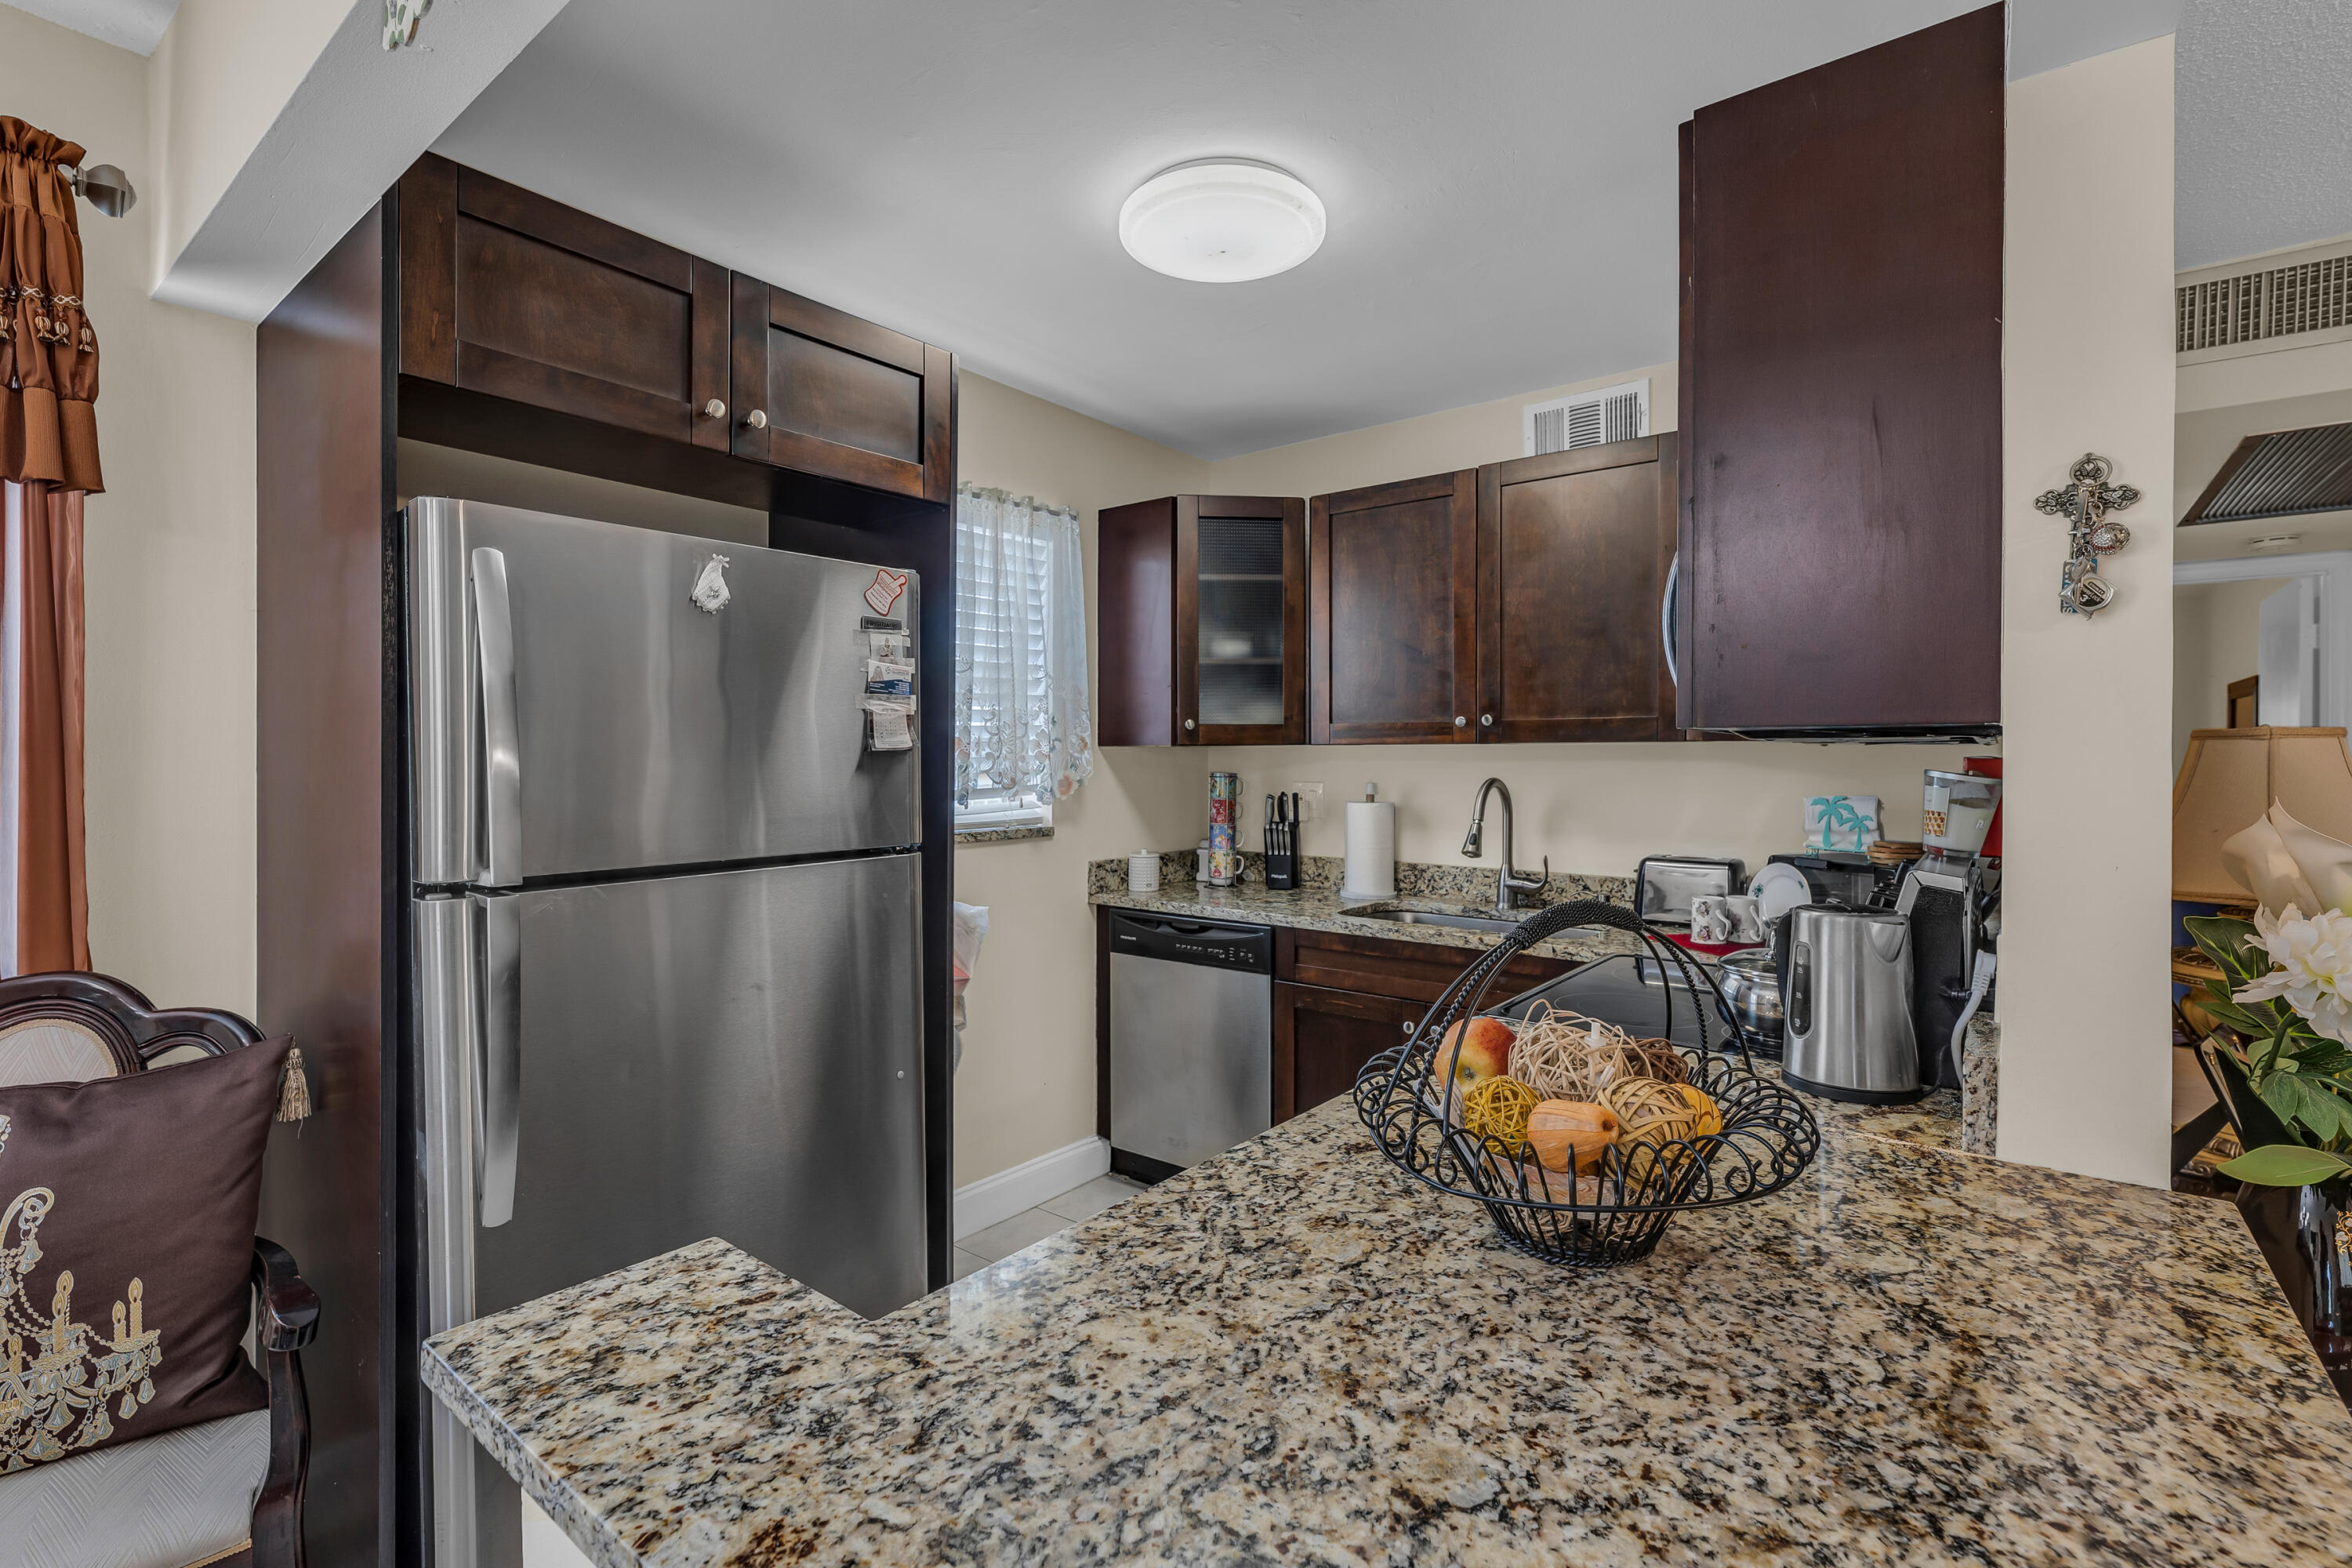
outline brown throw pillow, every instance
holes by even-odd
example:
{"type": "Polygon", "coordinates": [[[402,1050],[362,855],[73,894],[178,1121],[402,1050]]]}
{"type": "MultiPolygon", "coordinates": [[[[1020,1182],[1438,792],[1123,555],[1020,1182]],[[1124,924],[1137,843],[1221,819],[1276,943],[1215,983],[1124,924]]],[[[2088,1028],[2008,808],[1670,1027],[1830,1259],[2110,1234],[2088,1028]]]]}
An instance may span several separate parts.
{"type": "Polygon", "coordinates": [[[0,1088],[0,1473],[267,1405],[267,1386],[240,1348],[249,1320],[248,1276],[264,1151],[289,1041],[280,1038],[185,1064],[89,1082],[0,1088]]]}

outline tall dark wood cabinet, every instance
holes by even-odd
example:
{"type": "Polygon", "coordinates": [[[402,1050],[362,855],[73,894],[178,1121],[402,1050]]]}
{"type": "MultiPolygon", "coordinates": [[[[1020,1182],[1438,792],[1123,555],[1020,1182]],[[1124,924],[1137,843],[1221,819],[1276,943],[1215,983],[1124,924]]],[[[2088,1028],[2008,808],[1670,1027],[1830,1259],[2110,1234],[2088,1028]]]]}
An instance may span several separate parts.
{"type": "MultiPolygon", "coordinates": [[[[425,1310],[409,841],[404,535],[396,507],[398,437],[761,510],[770,545],[922,574],[918,682],[936,696],[952,689],[955,365],[945,352],[790,295],[435,156],[418,163],[284,300],[257,331],[257,1020],[301,1043],[318,1110],[303,1127],[274,1130],[264,1180],[261,1228],[293,1250],[325,1302],[317,1340],[304,1356],[313,1429],[305,1533],[310,1563],[401,1568],[428,1563],[429,1401],[416,1373],[425,1310]],[[770,416],[751,440],[737,412],[748,348],[767,356],[748,379],[770,416]],[[757,298],[748,321],[731,316],[730,295],[757,298]]],[[[931,1283],[947,1281],[950,1256],[952,704],[921,703],[925,1174],[931,1283]]]]}
{"type": "Polygon", "coordinates": [[[1313,742],[1471,742],[1476,690],[1476,469],[1468,469],[1312,498],[1309,502],[1310,618],[1309,729],[1313,742]]]}
{"type": "Polygon", "coordinates": [[[1669,433],[1485,466],[1478,472],[1478,730],[1481,740],[1503,742],[1659,739],[1674,730],[1675,683],[1664,650],[1662,623],[1676,539],[1678,437],[1669,433]]]}
{"type": "Polygon", "coordinates": [[[1279,744],[1306,741],[1307,554],[1305,503],[1297,498],[1175,496],[1103,510],[1098,516],[1097,563],[1099,672],[1096,721],[1097,740],[1106,745],[1279,744]]]}
{"type": "Polygon", "coordinates": [[[2001,527],[2000,513],[2004,12],[1996,5],[1701,110],[1684,129],[1681,379],[1684,500],[1679,721],[1684,728],[1753,732],[1979,733],[1999,725],[2001,527]]]}

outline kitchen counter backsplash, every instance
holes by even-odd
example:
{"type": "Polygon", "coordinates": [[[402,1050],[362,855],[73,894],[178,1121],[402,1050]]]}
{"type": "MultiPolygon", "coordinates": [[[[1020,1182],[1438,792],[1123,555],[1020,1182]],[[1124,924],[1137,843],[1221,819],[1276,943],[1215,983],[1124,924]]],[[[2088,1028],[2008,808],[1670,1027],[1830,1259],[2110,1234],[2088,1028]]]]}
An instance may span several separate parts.
{"type": "MultiPolygon", "coordinates": [[[[1396,899],[1487,907],[1495,903],[1496,868],[1399,861],[1396,867],[1396,899]]],[[[1162,852],[1160,898],[1182,897],[1197,888],[1222,894],[1239,891],[1281,895],[1265,887],[1264,856],[1255,851],[1244,852],[1244,879],[1237,889],[1212,889],[1196,881],[1197,856],[1193,850],[1162,852]]],[[[1545,883],[1541,900],[1547,904],[1577,899],[1599,899],[1630,907],[1635,884],[1631,877],[1553,873],[1545,883]]],[[[1344,879],[1344,858],[1301,856],[1298,890],[1337,899],[1344,879]]],[[[1122,858],[1092,861],[1088,867],[1088,896],[1128,892],[1128,861],[1122,858]]]]}

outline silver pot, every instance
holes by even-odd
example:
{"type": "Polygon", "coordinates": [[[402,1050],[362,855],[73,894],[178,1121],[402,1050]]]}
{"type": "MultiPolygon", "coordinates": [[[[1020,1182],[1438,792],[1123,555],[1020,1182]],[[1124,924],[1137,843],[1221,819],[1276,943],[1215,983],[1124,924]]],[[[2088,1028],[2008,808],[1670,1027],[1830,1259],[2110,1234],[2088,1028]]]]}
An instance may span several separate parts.
{"type": "Polygon", "coordinates": [[[1728,954],[1720,961],[1720,982],[1724,1001],[1734,1021],[1766,1043],[1778,1044],[1782,1037],[1784,1019],[1782,999],[1769,949],[1756,949],[1728,954]]]}

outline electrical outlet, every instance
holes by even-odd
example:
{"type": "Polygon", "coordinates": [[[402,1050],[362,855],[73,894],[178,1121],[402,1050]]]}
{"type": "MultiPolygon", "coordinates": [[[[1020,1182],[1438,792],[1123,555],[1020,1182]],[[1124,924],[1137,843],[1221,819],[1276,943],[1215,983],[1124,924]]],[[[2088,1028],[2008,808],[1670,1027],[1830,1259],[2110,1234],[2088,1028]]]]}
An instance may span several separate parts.
{"type": "Polygon", "coordinates": [[[1304,821],[1317,820],[1322,816],[1323,783],[1319,782],[1293,782],[1283,785],[1284,793],[1296,793],[1298,797],[1299,820],[1304,821]]]}

